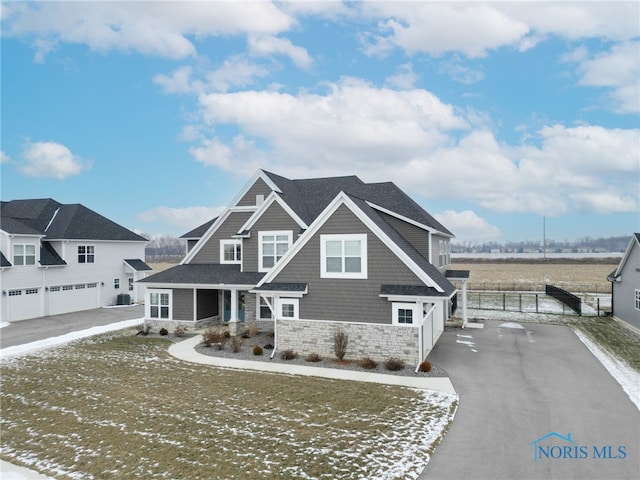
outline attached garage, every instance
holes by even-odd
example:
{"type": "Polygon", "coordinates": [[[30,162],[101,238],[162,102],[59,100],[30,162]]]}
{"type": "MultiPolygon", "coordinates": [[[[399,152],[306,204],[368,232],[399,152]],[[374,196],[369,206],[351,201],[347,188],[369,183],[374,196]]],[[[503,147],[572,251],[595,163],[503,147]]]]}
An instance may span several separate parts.
{"type": "Polygon", "coordinates": [[[89,283],[87,284],[81,284],[54,286],[49,288],[48,297],[49,306],[48,315],[54,315],[84,310],[94,309],[100,307],[99,296],[99,291],[97,283],[89,283]]]}
{"type": "Polygon", "coordinates": [[[22,320],[40,316],[41,302],[41,289],[37,288],[30,288],[26,289],[15,289],[7,291],[7,314],[10,321],[22,320]]]}

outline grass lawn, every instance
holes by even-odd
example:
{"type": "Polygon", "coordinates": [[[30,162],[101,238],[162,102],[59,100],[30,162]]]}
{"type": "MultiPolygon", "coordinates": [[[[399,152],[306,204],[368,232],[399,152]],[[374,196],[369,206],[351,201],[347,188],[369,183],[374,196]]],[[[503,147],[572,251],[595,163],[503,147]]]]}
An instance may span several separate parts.
{"type": "Polygon", "coordinates": [[[22,464],[57,478],[96,479],[155,478],[205,479],[296,478],[415,478],[421,472],[453,418],[458,399],[453,395],[372,384],[227,370],[189,364],[175,359],[167,353],[168,341],[136,337],[131,330],[95,337],[34,355],[3,361],[1,383],[1,459],[22,464]]]}
{"type": "Polygon", "coordinates": [[[574,320],[574,326],[583,332],[607,351],[625,362],[636,371],[640,372],[640,334],[626,327],[609,317],[585,317],[574,320]]]}

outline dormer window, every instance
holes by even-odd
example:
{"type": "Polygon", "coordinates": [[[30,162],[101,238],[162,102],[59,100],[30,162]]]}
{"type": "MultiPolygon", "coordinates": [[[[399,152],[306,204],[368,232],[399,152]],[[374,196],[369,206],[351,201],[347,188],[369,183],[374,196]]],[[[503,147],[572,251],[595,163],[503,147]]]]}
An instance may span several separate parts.
{"type": "Polygon", "coordinates": [[[14,266],[26,266],[35,265],[36,261],[36,246],[33,244],[15,244],[13,247],[13,262],[14,266]]]}
{"type": "Polygon", "coordinates": [[[225,264],[237,264],[241,263],[242,259],[242,240],[220,240],[220,263],[225,264]]]}

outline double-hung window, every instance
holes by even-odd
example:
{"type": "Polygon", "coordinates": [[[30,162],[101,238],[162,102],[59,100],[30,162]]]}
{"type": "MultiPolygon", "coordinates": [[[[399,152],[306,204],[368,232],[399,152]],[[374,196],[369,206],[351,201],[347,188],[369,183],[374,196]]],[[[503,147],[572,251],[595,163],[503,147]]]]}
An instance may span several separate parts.
{"type": "Polygon", "coordinates": [[[148,317],[155,319],[170,319],[171,296],[171,292],[154,291],[150,291],[149,296],[148,317]]]}
{"type": "Polygon", "coordinates": [[[84,264],[85,263],[94,263],[95,255],[95,247],[92,245],[78,245],[77,249],[78,255],[78,263],[84,264]]]}
{"type": "Polygon", "coordinates": [[[220,263],[227,264],[237,264],[241,263],[242,259],[242,240],[220,240],[220,263]]]}
{"type": "Polygon", "coordinates": [[[414,303],[393,303],[393,324],[398,325],[414,325],[417,321],[416,314],[419,310],[414,303]]]}
{"type": "Polygon", "coordinates": [[[367,234],[331,235],[321,235],[321,277],[326,278],[348,278],[367,279],[367,234]]]}
{"type": "Polygon", "coordinates": [[[264,232],[259,232],[259,271],[264,272],[270,270],[282,257],[290,247],[292,243],[292,231],[266,231],[264,232]]]}
{"type": "Polygon", "coordinates": [[[640,289],[636,289],[635,292],[635,309],[640,311],[640,289]]]}
{"type": "Polygon", "coordinates": [[[36,261],[36,246],[33,244],[15,244],[13,247],[13,262],[14,266],[24,266],[35,265],[36,261]]]}

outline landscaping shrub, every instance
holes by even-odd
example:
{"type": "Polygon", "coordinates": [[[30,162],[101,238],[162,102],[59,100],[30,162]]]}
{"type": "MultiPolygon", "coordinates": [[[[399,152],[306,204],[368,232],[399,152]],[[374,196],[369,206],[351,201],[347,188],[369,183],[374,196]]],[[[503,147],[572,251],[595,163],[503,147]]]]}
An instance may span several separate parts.
{"type": "Polygon", "coordinates": [[[342,329],[338,329],[334,334],[334,352],[338,360],[342,361],[346,354],[348,343],[348,335],[342,329]]]}
{"type": "Polygon", "coordinates": [[[368,357],[365,357],[361,359],[360,358],[359,363],[360,367],[366,369],[374,369],[376,368],[378,364],[372,359],[368,357]]]}
{"type": "Polygon", "coordinates": [[[274,338],[275,334],[273,330],[271,330],[265,334],[269,338],[274,338]]]}
{"type": "Polygon", "coordinates": [[[289,349],[287,350],[283,350],[280,354],[280,358],[284,360],[291,360],[296,358],[298,354],[294,351],[289,349]]]}
{"type": "Polygon", "coordinates": [[[237,353],[240,351],[241,347],[244,342],[242,338],[237,336],[235,336],[231,338],[230,346],[231,344],[231,349],[233,353],[237,353]]]}
{"type": "Polygon", "coordinates": [[[258,326],[254,323],[249,324],[249,325],[247,333],[248,333],[250,337],[255,337],[259,332],[258,326]]]}
{"type": "Polygon", "coordinates": [[[322,359],[319,354],[315,353],[311,353],[304,359],[308,362],[320,362],[322,359]]]}
{"type": "Polygon", "coordinates": [[[264,349],[267,350],[273,350],[274,348],[274,346],[273,345],[269,343],[269,344],[264,345],[264,349]]]}
{"type": "Polygon", "coordinates": [[[419,364],[419,371],[424,372],[430,372],[432,368],[432,365],[426,360],[419,364]]]}
{"type": "Polygon", "coordinates": [[[209,329],[202,334],[204,345],[208,347],[215,346],[218,350],[222,350],[228,338],[228,332],[223,332],[219,330],[209,329]]]}
{"type": "Polygon", "coordinates": [[[388,359],[384,362],[384,364],[386,369],[390,371],[398,371],[404,369],[405,366],[404,361],[398,358],[393,357],[388,359]]]}
{"type": "Polygon", "coordinates": [[[162,328],[159,330],[159,334],[162,336],[167,336],[169,332],[168,331],[166,328],[162,328]]]}
{"type": "Polygon", "coordinates": [[[257,356],[259,356],[263,354],[263,348],[256,344],[253,348],[253,354],[257,356]]]}
{"type": "Polygon", "coordinates": [[[177,325],[174,330],[174,332],[173,332],[176,337],[182,337],[187,333],[188,329],[189,328],[185,325],[177,325]]]}

